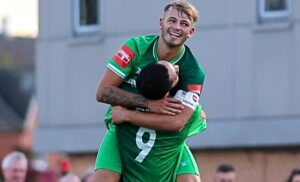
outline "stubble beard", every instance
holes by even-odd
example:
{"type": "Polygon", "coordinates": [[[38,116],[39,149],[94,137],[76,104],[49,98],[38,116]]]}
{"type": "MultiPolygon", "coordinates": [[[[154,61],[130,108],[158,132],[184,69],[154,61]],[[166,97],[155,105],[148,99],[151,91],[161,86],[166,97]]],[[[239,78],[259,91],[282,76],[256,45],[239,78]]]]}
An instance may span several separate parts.
{"type": "Polygon", "coordinates": [[[172,38],[168,31],[162,31],[162,38],[165,44],[170,48],[174,48],[181,47],[184,43],[186,41],[186,37],[184,40],[182,37],[177,38],[179,39],[175,41],[171,40],[172,38]],[[177,42],[179,43],[176,43],[177,42]]]}

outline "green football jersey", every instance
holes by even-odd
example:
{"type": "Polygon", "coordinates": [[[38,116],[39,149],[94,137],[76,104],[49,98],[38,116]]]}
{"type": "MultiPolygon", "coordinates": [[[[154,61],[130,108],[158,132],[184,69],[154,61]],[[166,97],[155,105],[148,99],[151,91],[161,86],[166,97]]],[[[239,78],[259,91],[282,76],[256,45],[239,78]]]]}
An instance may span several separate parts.
{"type": "Polygon", "coordinates": [[[192,115],[184,127],[181,132],[157,131],[150,129],[136,126],[125,123],[120,125],[116,125],[117,136],[119,149],[123,165],[123,170],[122,172],[124,181],[128,181],[163,182],[167,181],[169,182],[176,181],[176,177],[182,150],[186,139],[193,128],[193,124],[196,123],[199,129],[196,131],[200,132],[206,129],[206,122],[200,118],[201,108],[198,103],[199,96],[195,93],[187,92],[181,90],[176,93],[175,98],[180,99],[184,105],[193,109],[194,111],[192,115]]]}
{"type": "MultiPolygon", "coordinates": [[[[124,79],[124,82],[120,86],[121,89],[134,93],[138,93],[136,86],[136,79],[142,68],[149,64],[153,62],[158,61],[157,51],[158,35],[146,35],[148,36],[133,37],[125,41],[124,43],[114,56],[107,61],[106,67],[124,79]]],[[[183,46],[180,53],[177,57],[170,61],[173,65],[174,64],[178,65],[180,69],[179,74],[179,82],[177,86],[174,90],[179,90],[192,91],[200,94],[205,77],[204,69],[199,65],[198,61],[187,46],[183,46]]],[[[105,122],[107,126],[111,121],[111,108],[109,108],[105,116],[105,122]]]]}

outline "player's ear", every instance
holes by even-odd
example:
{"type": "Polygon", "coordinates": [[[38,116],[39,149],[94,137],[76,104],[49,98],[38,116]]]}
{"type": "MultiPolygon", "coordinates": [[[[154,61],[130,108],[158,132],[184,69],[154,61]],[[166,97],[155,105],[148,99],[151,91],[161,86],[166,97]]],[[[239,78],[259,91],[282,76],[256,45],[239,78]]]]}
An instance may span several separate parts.
{"type": "Polygon", "coordinates": [[[188,38],[192,37],[192,33],[193,34],[195,30],[194,26],[193,29],[192,27],[188,35],[187,36],[188,38]]]}
{"type": "Polygon", "coordinates": [[[160,17],[159,28],[162,29],[163,24],[163,20],[165,19],[161,18],[160,17]]]}

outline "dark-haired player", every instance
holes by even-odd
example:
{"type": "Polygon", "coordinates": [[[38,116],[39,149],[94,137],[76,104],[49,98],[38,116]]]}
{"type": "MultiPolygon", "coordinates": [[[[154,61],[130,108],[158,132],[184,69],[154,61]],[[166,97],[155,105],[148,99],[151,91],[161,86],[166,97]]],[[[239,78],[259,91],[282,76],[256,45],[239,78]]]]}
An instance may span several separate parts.
{"type": "MultiPolygon", "coordinates": [[[[123,177],[124,181],[154,181],[159,182],[170,181],[176,181],[179,169],[189,171],[187,174],[191,171],[195,171],[194,175],[198,175],[198,167],[192,156],[187,152],[186,148],[185,139],[189,136],[202,131],[206,128],[206,121],[200,118],[201,112],[201,107],[198,103],[199,96],[196,93],[179,90],[176,93],[175,98],[179,99],[186,106],[182,113],[175,116],[170,116],[166,115],[162,117],[158,117],[154,114],[150,114],[146,112],[139,112],[127,109],[120,106],[113,107],[112,112],[112,119],[113,123],[117,124],[117,136],[123,167],[123,177]],[[160,125],[164,123],[178,132],[168,132],[155,130],[156,123],[160,125]],[[169,122],[171,119],[172,123],[169,122]]],[[[169,91],[178,83],[178,78],[174,66],[168,62],[164,61],[150,64],[143,68],[137,79],[137,87],[140,93],[147,99],[161,99],[169,96],[169,91]]],[[[183,181],[188,181],[185,177],[183,181]]],[[[200,181],[199,175],[197,180],[200,181]]]]}

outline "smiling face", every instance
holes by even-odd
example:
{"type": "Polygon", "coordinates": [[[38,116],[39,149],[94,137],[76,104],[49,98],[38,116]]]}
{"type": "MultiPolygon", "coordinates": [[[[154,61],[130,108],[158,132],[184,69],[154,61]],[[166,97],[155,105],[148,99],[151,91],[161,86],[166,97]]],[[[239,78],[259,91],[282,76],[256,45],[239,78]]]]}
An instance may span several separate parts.
{"type": "Polygon", "coordinates": [[[177,47],[183,45],[186,40],[186,39],[191,37],[195,29],[193,20],[185,13],[173,7],[170,7],[165,13],[164,17],[160,21],[161,35],[163,40],[167,46],[172,47],[177,47]]]}

